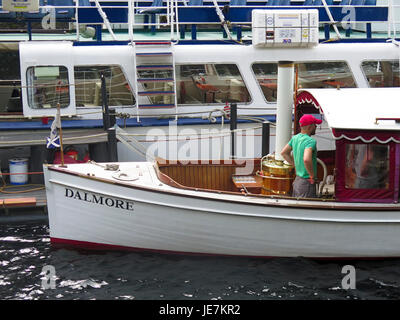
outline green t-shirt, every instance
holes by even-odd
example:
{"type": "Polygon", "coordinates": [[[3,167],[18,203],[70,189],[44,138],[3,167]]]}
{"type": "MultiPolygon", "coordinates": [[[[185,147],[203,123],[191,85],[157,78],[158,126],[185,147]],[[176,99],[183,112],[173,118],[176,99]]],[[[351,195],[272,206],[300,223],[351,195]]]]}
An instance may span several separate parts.
{"type": "Polygon", "coordinates": [[[303,158],[304,156],[304,150],[307,148],[312,148],[312,158],[314,174],[316,179],[317,169],[317,162],[316,155],[317,151],[316,146],[316,140],[306,134],[299,133],[291,138],[288,144],[292,148],[293,152],[294,164],[295,162],[296,175],[303,178],[308,179],[310,177],[305,167],[303,158]]]}

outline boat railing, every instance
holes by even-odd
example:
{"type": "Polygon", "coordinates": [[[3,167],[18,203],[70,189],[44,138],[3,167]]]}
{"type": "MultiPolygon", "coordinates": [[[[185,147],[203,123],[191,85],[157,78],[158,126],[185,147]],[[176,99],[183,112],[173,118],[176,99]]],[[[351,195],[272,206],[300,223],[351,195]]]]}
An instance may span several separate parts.
{"type": "MultiPolygon", "coordinates": [[[[53,24],[47,23],[45,28],[50,29],[56,22],[69,22],[74,24],[78,41],[80,37],[80,26],[90,26],[94,28],[96,40],[103,40],[101,35],[105,26],[108,33],[114,41],[122,38],[115,35],[116,28],[128,29],[129,39],[133,38],[135,32],[149,30],[153,35],[158,31],[170,31],[172,40],[184,39],[185,25],[191,25],[200,28],[206,26],[223,27],[223,32],[228,33],[228,36],[232,29],[237,35],[239,41],[242,36],[242,30],[251,32],[251,12],[256,9],[317,9],[319,13],[319,22],[325,29],[325,40],[330,39],[330,29],[333,27],[338,35],[337,26],[342,29],[346,37],[350,37],[351,30],[365,32],[366,38],[371,39],[373,31],[386,32],[389,38],[396,38],[397,30],[396,24],[400,24],[400,5],[395,5],[392,0],[388,0],[384,5],[376,5],[376,0],[342,0],[333,2],[332,0],[306,0],[292,1],[288,4],[278,0],[270,4],[274,0],[264,1],[244,1],[245,5],[237,5],[232,1],[201,1],[203,5],[191,5],[192,1],[187,0],[121,1],[77,0],[40,0],[39,10],[35,12],[12,12],[0,10],[0,21],[25,21],[28,26],[28,32],[32,32],[30,28],[30,23],[41,21],[44,28],[44,19],[54,19],[53,24]]],[[[198,29],[192,27],[192,40],[197,39],[198,29]]],[[[353,33],[351,38],[356,38],[353,33]]]]}

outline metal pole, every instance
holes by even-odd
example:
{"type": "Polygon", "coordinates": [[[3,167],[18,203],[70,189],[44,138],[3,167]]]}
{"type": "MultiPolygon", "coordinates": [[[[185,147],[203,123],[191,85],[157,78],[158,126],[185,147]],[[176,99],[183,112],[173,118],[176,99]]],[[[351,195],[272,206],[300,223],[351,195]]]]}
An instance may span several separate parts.
{"type": "Polygon", "coordinates": [[[128,0],[128,29],[129,39],[131,42],[132,43],[134,39],[133,38],[133,33],[134,15],[134,9],[133,0],[128,0]]]}
{"type": "Polygon", "coordinates": [[[28,36],[28,40],[31,41],[32,41],[32,29],[31,22],[29,21],[27,21],[27,26],[28,36]]]}
{"type": "Polygon", "coordinates": [[[230,108],[230,120],[231,140],[231,156],[233,160],[235,157],[235,131],[237,128],[237,104],[235,103],[231,103],[230,108]]]}
{"type": "Polygon", "coordinates": [[[104,130],[106,130],[110,128],[110,117],[108,105],[107,91],[106,86],[105,78],[103,73],[102,72],[100,76],[101,78],[101,88],[102,100],[103,120],[103,124],[104,130]]]}
{"type": "Polygon", "coordinates": [[[59,130],[60,148],[61,164],[62,168],[65,164],[64,163],[64,157],[63,140],[63,136],[61,122],[60,107],[60,103],[57,103],[57,112],[60,116],[59,121],[60,121],[59,126],[59,130]]]}
{"type": "Polygon", "coordinates": [[[80,34],[79,33],[79,1],[76,1],[75,10],[75,18],[76,34],[76,41],[79,41],[80,34]]]}
{"type": "Polygon", "coordinates": [[[262,152],[261,157],[262,157],[269,154],[270,148],[270,123],[268,122],[263,122],[262,125],[262,152]]]}
{"type": "Polygon", "coordinates": [[[280,153],[281,151],[289,141],[291,137],[292,121],[294,94],[294,63],[291,61],[278,61],[278,75],[277,98],[276,121],[276,133],[275,160],[284,160],[280,153]]]}
{"type": "Polygon", "coordinates": [[[114,125],[116,124],[116,115],[115,108],[109,108],[109,114],[110,124],[110,128],[115,126],[114,125]]]}
{"type": "Polygon", "coordinates": [[[339,40],[340,39],[341,39],[340,33],[337,27],[336,22],[333,18],[333,17],[328,6],[326,2],[326,0],[322,0],[322,5],[323,5],[328,16],[332,25],[333,25],[334,30],[339,40]]]}
{"type": "Polygon", "coordinates": [[[107,133],[108,140],[107,145],[108,161],[113,162],[118,162],[117,150],[117,146],[116,131],[114,127],[116,122],[115,117],[115,108],[109,109],[108,104],[108,100],[106,84],[105,77],[102,72],[100,76],[101,78],[101,91],[102,97],[103,119],[103,125],[104,129],[107,133]]]}
{"type": "Polygon", "coordinates": [[[98,0],[94,0],[96,6],[99,13],[102,18],[104,23],[107,28],[109,33],[112,37],[114,41],[117,41],[117,39],[113,31],[110,23],[105,12],[102,9],[101,5],[98,0]]]}
{"type": "Polygon", "coordinates": [[[118,162],[117,143],[115,124],[116,124],[116,117],[115,110],[116,109],[113,108],[109,109],[109,128],[107,128],[107,132],[108,140],[107,144],[108,152],[108,158],[110,162],[118,162]]]}
{"type": "Polygon", "coordinates": [[[108,158],[110,162],[118,162],[117,143],[116,132],[115,127],[112,127],[107,129],[108,141],[107,145],[108,151],[108,158]]]}
{"type": "Polygon", "coordinates": [[[227,35],[230,40],[232,40],[232,36],[227,25],[227,23],[224,15],[219,7],[217,0],[213,0],[213,3],[216,10],[216,12],[227,35]]]}

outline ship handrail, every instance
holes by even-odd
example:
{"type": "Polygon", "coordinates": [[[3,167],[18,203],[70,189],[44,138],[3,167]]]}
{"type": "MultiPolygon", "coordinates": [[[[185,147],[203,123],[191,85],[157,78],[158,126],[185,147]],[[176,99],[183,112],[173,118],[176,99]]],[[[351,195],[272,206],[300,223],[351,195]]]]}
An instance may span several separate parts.
{"type": "MultiPolygon", "coordinates": [[[[150,1],[144,5],[139,3],[133,4],[133,0],[124,1],[118,5],[103,2],[100,4],[98,0],[91,0],[91,2],[82,5],[77,0],[75,5],[49,6],[39,6],[37,18],[33,12],[27,18],[21,12],[17,12],[19,20],[30,22],[42,19],[44,12],[50,8],[61,9],[71,9],[75,12],[71,17],[57,18],[57,21],[75,22],[76,26],[77,40],[79,40],[79,25],[100,25],[105,24],[114,41],[116,40],[111,24],[128,24],[130,33],[133,27],[149,27],[153,30],[157,27],[171,27],[171,38],[178,42],[179,27],[186,24],[199,25],[238,25],[251,26],[251,11],[255,9],[317,9],[319,13],[319,22],[327,28],[333,26],[337,35],[337,25],[341,23],[351,24],[356,23],[362,23],[367,25],[367,39],[372,37],[370,27],[370,23],[388,23],[388,37],[396,37],[396,29],[395,24],[400,22],[395,19],[394,12],[400,5],[395,5],[389,0],[387,5],[356,5],[344,6],[339,4],[327,5],[325,0],[321,4],[312,6],[297,4],[286,6],[247,5],[229,7],[229,12],[224,13],[225,17],[223,21],[218,13],[224,5],[221,1],[207,2],[214,5],[191,6],[184,2],[176,0],[165,0],[162,7],[149,6],[150,1]],[[141,22],[136,19],[141,13],[148,14],[145,9],[157,10],[157,14],[166,15],[168,22],[141,22]],[[352,13],[348,15],[350,8],[352,13]]],[[[5,11],[0,11],[0,21],[11,21],[5,11]]],[[[101,34],[101,27],[96,30],[101,34]]],[[[28,28],[28,33],[33,31],[28,28]]]]}

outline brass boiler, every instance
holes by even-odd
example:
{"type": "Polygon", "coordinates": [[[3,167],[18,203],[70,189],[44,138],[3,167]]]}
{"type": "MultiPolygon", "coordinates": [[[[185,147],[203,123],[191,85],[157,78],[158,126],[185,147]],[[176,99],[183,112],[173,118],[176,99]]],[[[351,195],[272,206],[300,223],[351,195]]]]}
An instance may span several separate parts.
{"type": "Polygon", "coordinates": [[[269,195],[286,195],[290,196],[292,193],[292,184],[294,180],[295,176],[295,172],[294,167],[287,163],[281,160],[275,160],[274,155],[269,155],[261,158],[261,169],[263,181],[262,194],[269,195]]]}

